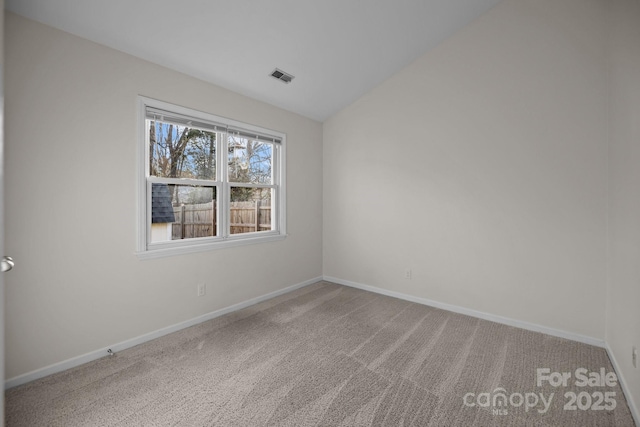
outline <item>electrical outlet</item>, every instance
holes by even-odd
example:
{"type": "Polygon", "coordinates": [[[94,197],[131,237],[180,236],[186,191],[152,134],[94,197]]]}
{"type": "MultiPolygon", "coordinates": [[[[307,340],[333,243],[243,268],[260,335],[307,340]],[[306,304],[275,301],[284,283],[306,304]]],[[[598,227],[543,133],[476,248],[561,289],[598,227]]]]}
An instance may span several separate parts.
{"type": "Polygon", "coordinates": [[[632,348],[632,364],[634,368],[637,368],[637,362],[638,354],[637,349],[634,345],[632,348]]]}
{"type": "Polygon", "coordinates": [[[206,292],[206,284],[198,284],[197,289],[197,295],[200,297],[205,296],[206,292]]]}
{"type": "Polygon", "coordinates": [[[412,273],[411,269],[405,269],[404,272],[404,278],[407,279],[411,279],[412,277],[412,273]]]}

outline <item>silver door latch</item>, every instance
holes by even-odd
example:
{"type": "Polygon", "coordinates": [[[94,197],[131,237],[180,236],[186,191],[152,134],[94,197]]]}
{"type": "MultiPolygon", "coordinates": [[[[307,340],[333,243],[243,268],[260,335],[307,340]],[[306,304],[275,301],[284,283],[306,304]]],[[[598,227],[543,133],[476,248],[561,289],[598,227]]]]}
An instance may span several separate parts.
{"type": "Polygon", "coordinates": [[[12,258],[8,256],[4,256],[1,261],[0,264],[0,272],[6,272],[11,270],[14,266],[14,262],[12,258]]]}

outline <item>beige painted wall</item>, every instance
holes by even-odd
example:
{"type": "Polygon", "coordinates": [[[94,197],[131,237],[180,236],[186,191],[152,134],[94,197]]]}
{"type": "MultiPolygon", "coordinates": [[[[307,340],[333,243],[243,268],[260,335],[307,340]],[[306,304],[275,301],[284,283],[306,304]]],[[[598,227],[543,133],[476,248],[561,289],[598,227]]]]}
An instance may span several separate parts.
{"type": "Polygon", "coordinates": [[[324,271],[325,275],[599,339],[605,338],[606,256],[607,98],[605,2],[584,0],[507,0],[324,123],[324,271]],[[412,280],[402,278],[405,267],[413,270],[412,280]]]}
{"type": "Polygon", "coordinates": [[[9,378],[220,309],[322,275],[322,127],[319,123],[8,13],[6,20],[6,251],[15,257],[18,266],[6,278],[7,374],[9,378]],[[153,260],[140,261],[136,256],[136,166],[137,98],[139,94],[287,133],[288,238],[284,241],[153,260]],[[195,295],[198,282],[207,283],[207,295],[201,299],[195,295]]]}
{"type": "Polygon", "coordinates": [[[637,368],[632,367],[631,349],[634,344],[640,353],[640,55],[640,2],[636,0],[616,0],[611,2],[610,65],[609,72],[610,102],[609,117],[610,121],[609,134],[610,141],[609,194],[610,219],[609,224],[609,281],[607,305],[607,319],[606,340],[618,365],[618,374],[622,376],[633,398],[629,399],[636,409],[636,415],[640,409],[640,359],[637,368]]]}

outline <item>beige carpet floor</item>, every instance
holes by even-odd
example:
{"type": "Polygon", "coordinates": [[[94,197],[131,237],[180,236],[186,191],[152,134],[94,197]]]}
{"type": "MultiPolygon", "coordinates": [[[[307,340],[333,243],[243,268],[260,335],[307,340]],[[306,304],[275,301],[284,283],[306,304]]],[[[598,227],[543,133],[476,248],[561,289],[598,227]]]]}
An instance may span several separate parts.
{"type": "Polygon", "coordinates": [[[613,370],[604,349],[523,330],[330,283],[321,282],[239,311],[201,324],[121,352],[114,355],[7,391],[6,396],[7,426],[444,426],[633,426],[633,420],[619,385],[577,387],[574,373],[579,367],[596,372],[613,370]],[[554,388],[546,381],[539,387],[536,382],[536,368],[549,368],[550,372],[570,372],[572,376],[568,383],[554,388]],[[572,411],[566,393],[582,394],[572,411]],[[546,412],[541,393],[548,404],[546,412]]]}

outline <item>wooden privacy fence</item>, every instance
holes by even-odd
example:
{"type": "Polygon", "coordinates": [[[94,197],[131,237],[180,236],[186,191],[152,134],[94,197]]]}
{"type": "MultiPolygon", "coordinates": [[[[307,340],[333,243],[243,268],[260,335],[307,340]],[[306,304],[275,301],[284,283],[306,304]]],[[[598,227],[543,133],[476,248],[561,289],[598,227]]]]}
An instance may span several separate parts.
{"type": "Polygon", "coordinates": [[[270,202],[255,200],[257,201],[232,202],[230,206],[230,233],[235,234],[259,231],[271,230],[271,206],[270,202]]]}
{"type": "MultiPolygon", "coordinates": [[[[216,200],[209,203],[183,205],[174,207],[175,221],[172,225],[172,239],[177,240],[187,238],[208,237],[216,235],[217,221],[217,212],[216,200]]],[[[236,234],[259,231],[271,230],[271,209],[270,202],[256,201],[232,202],[230,206],[230,234],[236,234]]]]}

